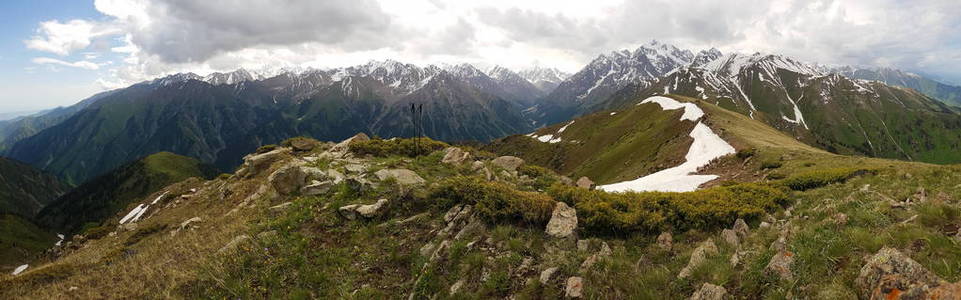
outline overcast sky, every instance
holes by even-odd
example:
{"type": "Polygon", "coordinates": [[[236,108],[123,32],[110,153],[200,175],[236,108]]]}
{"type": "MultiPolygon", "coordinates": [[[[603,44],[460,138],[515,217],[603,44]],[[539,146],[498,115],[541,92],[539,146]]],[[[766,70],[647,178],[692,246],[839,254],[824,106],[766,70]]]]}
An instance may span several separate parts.
{"type": "Polygon", "coordinates": [[[890,0],[846,0],[840,1],[781,0],[769,1],[745,0],[706,1],[688,0],[642,1],[608,0],[576,1],[546,0],[498,0],[476,1],[450,0],[94,0],[4,0],[0,8],[10,25],[0,31],[0,111],[27,110],[72,104],[93,93],[173,73],[189,71],[201,74],[244,67],[250,69],[290,66],[333,67],[360,64],[370,60],[392,59],[419,64],[464,62],[521,68],[533,65],[550,66],[574,73],[600,53],[635,47],[654,39],[696,51],[714,46],[725,52],[762,52],[786,54],[805,61],[822,63],[894,67],[961,83],[961,0],[904,1],[890,0]]]}

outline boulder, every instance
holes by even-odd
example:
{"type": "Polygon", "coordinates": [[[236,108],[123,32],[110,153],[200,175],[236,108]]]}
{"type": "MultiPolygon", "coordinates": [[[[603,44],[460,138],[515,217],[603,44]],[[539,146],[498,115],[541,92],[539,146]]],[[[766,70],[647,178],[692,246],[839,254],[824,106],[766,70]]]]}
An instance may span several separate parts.
{"type": "Polygon", "coordinates": [[[281,213],[287,210],[292,204],[292,202],[287,202],[267,208],[269,212],[276,215],[281,213]]]}
{"type": "Polygon", "coordinates": [[[244,162],[241,171],[238,171],[238,175],[245,177],[249,177],[257,174],[269,168],[271,164],[279,160],[286,154],[290,152],[290,148],[280,148],[264,153],[253,155],[249,155],[244,158],[244,162]]]}
{"type": "Polygon", "coordinates": [[[738,235],[734,230],[730,229],[724,229],[721,234],[722,239],[727,243],[732,246],[736,248],[739,247],[739,240],[738,235]]]}
{"type": "Polygon", "coordinates": [[[566,203],[558,201],[556,204],[551,217],[545,231],[549,235],[556,238],[565,238],[572,237],[578,223],[578,221],[575,209],[567,205],[566,203]]]}
{"type": "Polygon", "coordinates": [[[293,138],[287,141],[293,150],[303,152],[308,152],[313,150],[322,144],[320,142],[313,139],[298,137],[300,138],[293,138]]]}
{"type": "Polygon", "coordinates": [[[912,259],[895,249],[885,247],[878,251],[861,269],[858,276],[855,280],[855,285],[860,296],[865,299],[885,299],[896,298],[900,295],[901,299],[921,299],[933,288],[943,284],[942,280],[935,274],[929,271],[912,259]]]}
{"type": "Polygon", "coordinates": [[[565,290],[565,296],[568,298],[581,298],[583,290],[583,279],[580,277],[569,277],[566,283],[565,290]]]}
{"type": "Polygon", "coordinates": [[[326,172],[328,177],[332,179],[334,184],[337,184],[341,182],[347,178],[345,175],[338,171],[334,169],[328,169],[326,172]]]}
{"type": "Polygon", "coordinates": [[[491,161],[491,163],[504,169],[510,171],[516,171],[520,165],[524,164],[524,160],[520,158],[512,156],[501,156],[491,161]]]}
{"type": "Polygon", "coordinates": [[[189,219],[182,222],[178,230],[179,231],[185,230],[185,229],[189,228],[191,224],[196,223],[202,222],[202,219],[199,217],[194,217],[189,219]]]}
{"type": "Polygon", "coordinates": [[[539,282],[543,285],[550,283],[556,273],[559,269],[558,267],[552,267],[547,269],[546,269],[540,273],[539,280],[539,282]]]}
{"type": "Polygon", "coordinates": [[[374,204],[366,205],[362,205],[356,208],[356,212],[362,216],[369,219],[377,216],[381,213],[383,208],[387,205],[388,201],[387,199],[378,199],[374,204]]]}
{"type": "Polygon", "coordinates": [[[585,176],[581,176],[576,182],[576,186],[582,188],[586,189],[590,189],[594,187],[594,182],[589,179],[589,178],[585,176]]]}
{"type": "Polygon", "coordinates": [[[724,287],[708,283],[704,283],[688,300],[721,300],[727,298],[727,291],[724,287]]]}
{"type": "Polygon", "coordinates": [[[688,265],[682,269],[677,278],[685,278],[691,275],[695,268],[699,266],[704,263],[709,255],[714,255],[718,253],[718,249],[712,239],[708,239],[700,244],[693,252],[690,258],[688,265]]]}
{"type": "Polygon", "coordinates": [[[327,152],[332,155],[341,157],[347,154],[350,144],[358,142],[369,141],[370,139],[365,133],[359,133],[354,136],[338,143],[331,147],[327,152]]]}
{"type": "Polygon", "coordinates": [[[357,219],[358,213],[356,209],[362,205],[356,204],[352,204],[350,205],[343,206],[338,209],[339,214],[340,214],[344,217],[349,220],[353,220],[357,219]]]}
{"type": "Polygon", "coordinates": [[[563,184],[569,186],[573,186],[575,185],[574,180],[566,176],[561,176],[557,179],[563,184]]]}
{"type": "Polygon", "coordinates": [[[764,270],[766,275],[778,277],[778,279],[788,281],[793,280],[793,273],[791,268],[794,261],[794,254],[789,251],[780,251],[774,256],[773,256],[764,270]]]}
{"type": "Polygon", "coordinates": [[[750,233],[750,228],[743,219],[739,218],[735,221],[733,228],[733,231],[741,238],[747,238],[750,233]]]}
{"type": "Polygon", "coordinates": [[[444,150],[445,154],[443,158],[442,157],[442,162],[448,164],[460,164],[465,162],[471,159],[471,155],[469,152],[465,151],[458,147],[449,147],[444,150]]]}
{"type": "Polygon", "coordinates": [[[759,228],[767,228],[771,226],[771,224],[765,221],[763,221],[759,224],[759,228]]]}
{"type": "Polygon", "coordinates": [[[671,233],[669,232],[663,232],[657,237],[656,242],[657,246],[662,249],[666,251],[671,251],[673,246],[673,237],[671,233]]]}
{"type": "Polygon", "coordinates": [[[268,178],[268,180],[277,192],[283,195],[290,195],[300,190],[304,185],[306,181],[307,175],[298,163],[291,163],[280,168],[273,173],[268,178]]]}
{"type": "Polygon", "coordinates": [[[325,181],[321,181],[313,180],[311,183],[305,186],[301,190],[301,194],[307,196],[313,196],[317,195],[326,194],[334,186],[334,182],[329,180],[325,181]]]}
{"type": "Polygon", "coordinates": [[[380,180],[385,180],[389,178],[393,178],[398,183],[402,185],[417,185],[425,183],[425,180],[413,171],[406,169],[383,169],[374,173],[380,180]]]}
{"type": "Polygon", "coordinates": [[[471,170],[473,171],[477,171],[485,167],[485,166],[484,162],[480,161],[474,161],[471,166],[471,170]]]}
{"type": "Polygon", "coordinates": [[[360,164],[351,163],[346,165],[345,168],[348,172],[356,174],[361,174],[367,172],[367,166],[360,164]]]}

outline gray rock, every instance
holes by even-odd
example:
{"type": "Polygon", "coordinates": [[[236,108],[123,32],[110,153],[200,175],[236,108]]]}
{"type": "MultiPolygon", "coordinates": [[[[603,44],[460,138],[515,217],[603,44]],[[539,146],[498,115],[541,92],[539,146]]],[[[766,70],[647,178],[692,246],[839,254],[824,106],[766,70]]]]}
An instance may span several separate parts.
{"type": "Polygon", "coordinates": [[[559,269],[558,267],[552,267],[547,269],[546,269],[540,273],[539,278],[539,282],[543,285],[550,283],[556,273],[559,269]]]}
{"type": "Polygon", "coordinates": [[[413,185],[417,185],[425,183],[425,180],[416,173],[410,170],[406,169],[383,169],[374,173],[380,180],[385,180],[389,178],[393,178],[398,183],[406,186],[413,185]]]}
{"type": "Polygon", "coordinates": [[[356,211],[362,216],[369,219],[377,216],[384,211],[381,210],[387,205],[388,201],[387,199],[378,199],[374,204],[366,205],[362,205],[357,207],[356,211]]]}
{"type": "Polygon", "coordinates": [[[774,276],[781,280],[789,281],[793,279],[793,273],[791,268],[794,261],[794,254],[789,251],[781,251],[773,257],[772,257],[765,269],[765,273],[770,276],[774,276]]]}
{"type": "Polygon", "coordinates": [[[290,153],[290,148],[279,148],[265,153],[250,155],[244,158],[244,163],[242,167],[242,171],[238,171],[238,175],[245,177],[249,177],[257,174],[269,168],[271,164],[279,160],[286,154],[290,153]]]}
{"type": "Polygon", "coordinates": [[[724,229],[721,234],[722,239],[727,243],[732,246],[736,248],[739,247],[739,239],[737,234],[734,230],[728,229],[724,229]]]}
{"type": "Polygon", "coordinates": [[[245,234],[234,237],[230,242],[229,242],[224,246],[218,250],[217,254],[224,254],[228,252],[236,250],[241,245],[249,241],[250,237],[245,234]]]}
{"type": "Polygon", "coordinates": [[[287,210],[292,203],[293,202],[286,202],[281,204],[274,206],[268,208],[269,211],[274,214],[278,214],[287,210]]]}
{"type": "Polygon", "coordinates": [[[727,298],[727,290],[723,287],[708,283],[705,283],[688,299],[693,300],[721,300],[727,298]]]}
{"type": "Polygon", "coordinates": [[[695,268],[699,267],[700,265],[704,263],[709,255],[715,255],[718,253],[718,249],[712,239],[708,239],[700,244],[693,252],[690,258],[688,265],[682,269],[677,278],[685,278],[691,275],[695,268]]]}
{"type": "Polygon", "coordinates": [[[450,287],[449,292],[450,295],[453,295],[458,293],[465,283],[466,282],[462,279],[456,282],[450,287]]]}
{"type": "Polygon", "coordinates": [[[357,174],[365,173],[367,170],[367,166],[360,164],[346,164],[345,169],[349,172],[357,174]]]}
{"type": "Polygon", "coordinates": [[[339,214],[348,219],[349,220],[353,220],[357,219],[358,215],[357,208],[358,208],[362,205],[356,204],[350,204],[352,205],[347,205],[339,208],[338,210],[339,214]]]}
{"type": "Polygon", "coordinates": [[[558,178],[561,183],[565,185],[571,186],[575,185],[574,180],[566,176],[561,176],[558,178]]]}
{"type": "Polygon", "coordinates": [[[181,231],[189,228],[191,224],[195,223],[199,223],[203,220],[199,217],[193,217],[181,223],[180,228],[179,226],[178,231],[181,231]]]}
{"type": "Polygon", "coordinates": [[[746,238],[749,236],[750,232],[750,228],[743,219],[739,218],[735,221],[733,228],[733,229],[737,234],[740,238],[746,238]]]}
{"type": "Polygon", "coordinates": [[[268,180],[277,192],[283,195],[290,195],[299,191],[301,187],[303,187],[306,181],[307,175],[298,163],[291,163],[280,168],[273,173],[268,178],[268,180]]]}
{"type": "Polygon", "coordinates": [[[345,175],[338,171],[334,169],[328,169],[326,172],[330,179],[331,178],[332,178],[334,183],[337,184],[341,182],[347,178],[345,175]]]}
{"type": "Polygon", "coordinates": [[[673,246],[673,237],[671,233],[669,232],[662,232],[657,238],[656,242],[658,247],[666,251],[671,251],[673,246]]]}
{"type": "Polygon", "coordinates": [[[510,171],[516,171],[520,165],[524,164],[524,160],[520,158],[512,156],[501,156],[491,161],[491,163],[504,169],[510,171]]]}
{"type": "Polygon", "coordinates": [[[330,189],[334,186],[334,182],[329,180],[325,181],[320,181],[314,180],[309,184],[305,186],[301,189],[301,194],[307,196],[313,196],[318,195],[325,194],[330,191],[330,189]]]}
{"type": "Polygon", "coordinates": [[[312,139],[304,138],[294,138],[290,140],[290,145],[293,150],[298,151],[304,152],[311,151],[322,144],[320,142],[312,139]]]}
{"type": "Polygon", "coordinates": [[[767,228],[771,226],[771,224],[765,221],[763,221],[759,224],[759,228],[767,228]]]}
{"type": "Polygon", "coordinates": [[[565,296],[568,298],[582,298],[583,283],[583,279],[580,277],[569,277],[566,283],[565,290],[565,296]]]}
{"type": "MultiPolygon", "coordinates": [[[[912,259],[895,249],[885,247],[869,259],[867,263],[860,270],[859,275],[855,280],[855,286],[860,296],[865,299],[889,299],[889,293],[896,289],[900,294],[900,299],[928,299],[924,296],[931,289],[944,283],[937,275],[929,271],[912,259]]],[[[956,298],[941,298],[945,299],[958,299],[956,298]]]]}
{"type": "Polygon", "coordinates": [[[548,235],[557,238],[565,238],[572,237],[578,223],[576,212],[574,208],[568,206],[566,203],[558,201],[555,206],[550,220],[545,230],[548,235]]]}
{"type": "Polygon", "coordinates": [[[357,142],[369,141],[370,139],[365,133],[359,133],[354,136],[332,146],[327,152],[330,155],[336,157],[341,157],[347,154],[350,145],[357,142]]]}
{"type": "Polygon", "coordinates": [[[473,171],[477,171],[485,167],[485,166],[484,162],[480,161],[474,161],[471,166],[471,170],[473,171]]]}
{"type": "Polygon", "coordinates": [[[268,240],[273,238],[277,236],[278,232],[275,230],[271,230],[267,231],[261,232],[257,234],[257,238],[260,240],[268,240]]]}
{"type": "Polygon", "coordinates": [[[446,155],[442,158],[442,162],[448,164],[460,164],[465,162],[471,159],[471,154],[468,152],[461,149],[457,147],[449,147],[444,150],[445,154],[446,155]]]}
{"type": "Polygon", "coordinates": [[[581,176],[577,181],[575,186],[586,189],[590,189],[594,187],[594,182],[589,179],[589,178],[585,176],[581,176]]]}

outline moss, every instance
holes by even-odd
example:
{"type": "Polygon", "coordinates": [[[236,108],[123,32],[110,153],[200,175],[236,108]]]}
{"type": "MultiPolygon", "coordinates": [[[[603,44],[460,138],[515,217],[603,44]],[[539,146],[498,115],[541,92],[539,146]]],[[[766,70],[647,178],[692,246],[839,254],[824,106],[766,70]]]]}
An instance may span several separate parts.
{"type": "Polygon", "coordinates": [[[269,144],[258,147],[255,152],[255,153],[260,154],[272,151],[278,148],[279,146],[275,144],[269,144]]]}
{"type": "Polygon", "coordinates": [[[444,206],[451,206],[458,203],[471,204],[484,217],[492,221],[515,222],[519,221],[538,224],[546,223],[550,218],[555,202],[551,197],[541,193],[519,191],[504,183],[496,182],[488,182],[476,177],[456,176],[444,180],[433,190],[430,197],[435,199],[444,206]]]}
{"type": "Polygon", "coordinates": [[[769,160],[767,161],[763,161],[760,166],[761,170],[771,169],[775,169],[783,167],[783,163],[779,161],[773,160],[769,160]]]}
{"type": "Polygon", "coordinates": [[[833,169],[827,169],[805,172],[793,175],[779,182],[781,184],[793,190],[802,191],[825,186],[830,184],[843,182],[853,177],[874,172],[869,170],[852,168],[835,168],[833,169]]]}

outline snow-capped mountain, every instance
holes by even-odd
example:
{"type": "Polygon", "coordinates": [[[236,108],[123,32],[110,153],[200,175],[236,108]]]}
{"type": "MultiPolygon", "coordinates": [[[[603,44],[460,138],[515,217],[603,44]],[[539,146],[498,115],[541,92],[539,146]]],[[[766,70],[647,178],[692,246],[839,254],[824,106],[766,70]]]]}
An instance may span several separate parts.
{"type": "Polygon", "coordinates": [[[539,89],[545,93],[549,93],[555,89],[560,83],[571,76],[571,74],[561,71],[555,68],[551,68],[538,66],[534,66],[523,70],[516,73],[525,79],[539,89]]]}
{"type": "Polygon", "coordinates": [[[533,104],[533,101],[545,95],[547,93],[538,87],[530,81],[512,70],[499,66],[494,66],[486,72],[504,91],[517,97],[522,100],[527,100],[522,103],[526,106],[533,104]]]}
{"type": "Polygon", "coordinates": [[[866,67],[843,66],[830,68],[831,72],[838,73],[847,77],[866,80],[874,80],[883,82],[887,84],[915,89],[927,95],[950,105],[961,107],[961,86],[947,84],[921,75],[892,68],[878,67],[866,67]]]}
{"type": "Polygon", "coordinates": [[[202,81],[208,82],[213,85],[224,85],[235,84],[246,81],[251,81],[263,79],[242,68],[237,70],[230,72],[225,73],[215,72],[203,77],[202,81]]]}

